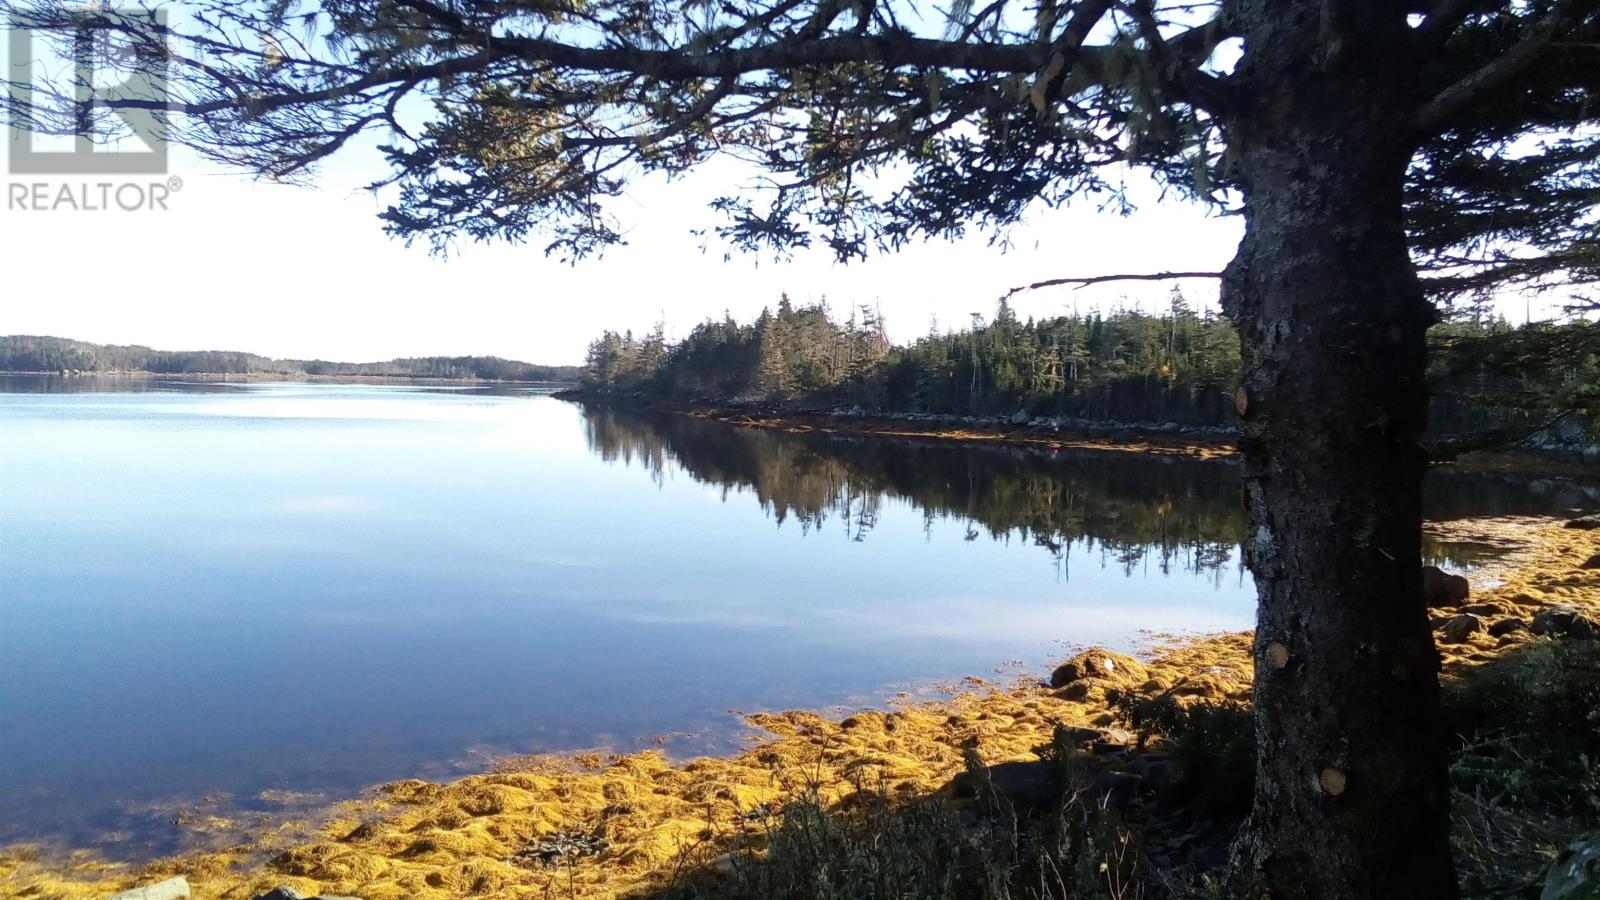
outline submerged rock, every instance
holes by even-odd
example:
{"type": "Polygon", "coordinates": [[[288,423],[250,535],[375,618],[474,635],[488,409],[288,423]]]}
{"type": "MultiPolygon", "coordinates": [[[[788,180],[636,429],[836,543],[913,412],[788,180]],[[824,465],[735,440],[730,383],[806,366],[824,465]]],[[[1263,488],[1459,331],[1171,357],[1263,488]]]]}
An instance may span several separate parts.
{"type": "Polygon", "coordinates": [[[1131,657],[1098,648],[1092,648],[1071,658],[1055,669],[1050,677],[1050,688],[1060,688],[1078,681],[1094,680],[1139,683],[1146,681],[1149,675],[1142,663],[1131,657]]]}
{"type": "Polygon", "coordinates": [[[1600,528],[1600,514],[1595,514],[1581,517],[1570,520],[1565,523],[1566,528],[1585,530],[1592,530],[1600,528]]]}
{"type": "Polygon", "coordinates": [[[1424,566],[1422,570],[1422,591],[1425,606],[1430,609],[1458,604],[1468,599],[1470,595],[1470,583],[1464,576],[1448,573],[1435,566],[1424,566]]]}
{"type": "Polygon", "coordinates": [[[121,892],[112,896],[109,900],[187,900],[191,896],[190,887],[185,877],[179,876],[159,882],[121,892]]]}

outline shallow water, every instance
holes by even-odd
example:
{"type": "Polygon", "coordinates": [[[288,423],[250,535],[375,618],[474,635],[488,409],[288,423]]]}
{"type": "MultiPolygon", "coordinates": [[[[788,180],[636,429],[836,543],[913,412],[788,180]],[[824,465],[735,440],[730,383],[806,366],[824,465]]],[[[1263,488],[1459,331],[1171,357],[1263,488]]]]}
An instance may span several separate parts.
{"type": "MultiPolygon", "coordinates": [[[[635,749],[664,734],[675,753],[725,749],[741,738],[732,710],[871,704],[906,688],[1017,666],[1037,669],[1071,643],[1137,647],[1143,633],[1247,628],[1254,598],[1236,546],[1245,527],[1233,465],[1112,453],[1063,454],[926,442],[845,439],[734,428],[689,418],[587,408],[523,389],[284,383],[210,384],[170,380],[0,378],[0,842],[47,839],[136,858],[176,847],[181,831],[170,824],[207,795],[228,794],[231,810],[267,810],[299,792],[336,797],[383,779],[448,776],[502,754],[600,747],[635,749]]],[[[1440,516],[1561,513],[1567,488],[1510,478],[1434,478],[1430,502],[1440,516]]],[[[1482,548],[1438,547],[1437,559],[1469,566],[1482,548]]]]}

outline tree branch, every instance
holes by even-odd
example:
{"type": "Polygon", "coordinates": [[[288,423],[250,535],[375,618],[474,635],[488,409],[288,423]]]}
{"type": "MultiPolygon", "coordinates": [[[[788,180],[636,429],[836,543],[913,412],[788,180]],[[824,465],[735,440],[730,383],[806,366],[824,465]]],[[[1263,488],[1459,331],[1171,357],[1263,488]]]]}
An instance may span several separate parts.
{"type": "Polygon", "coordinates": [[[1226,83],[1201,69],[1200,65],[1215,47],[1212,37],[1220,31],[1215,22],[1193,28],[1170,41],[1162,36],[1151,0],[1135,0],[1120,5],[1134,20],[1152,55],[1154,67],[1164,87],[1177,97],[1215,115],[1224,113],[1229,102],[1229,91],[1226,83]]]}
{"type": "Polygon", "coordinates": [[[1004,294],[1002,298],[1007,299],[1019,293],[1055,286],[1073,285],[1079,288],[1097,284],[1124,281],[1161,281],[1197,278],[1220,279],[1223,273],[1215,271],[1171,271],[1155,273],[1114,274],[1096,276],[1049,279],[1022,286],[1012,288],[1004,294]]]}
{"type": "Polygon", "coordinates": [[[1564,409],[1548,418],[1533,422],[1465,434],[1445,436],[1433,442],[1427,447],[1429,464],[1433,466],[1454,461],[1466,453],[1502,447],[1517,443],[1554,426],[1578,412],[1582,406],[1564,409]]]}
{"type": "Polygon", "coordinates": [[[1420,108],[1413,122],[1412,130],[1419,140],[1435,135],[1448,128],[1456,117],[1504,87],[1537,63],[1541,55],[1558,37],[1600,8],[1600,0],[1558,0],[1549,13],[1527,27],[1520,39],[1500,56],[1441,91],[1420,108]]]}

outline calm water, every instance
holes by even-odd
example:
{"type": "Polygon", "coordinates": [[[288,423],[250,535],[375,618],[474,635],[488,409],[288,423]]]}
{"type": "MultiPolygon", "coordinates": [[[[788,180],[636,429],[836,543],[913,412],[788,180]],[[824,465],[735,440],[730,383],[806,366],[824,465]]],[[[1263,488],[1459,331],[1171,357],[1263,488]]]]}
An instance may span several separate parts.
{"type": "MultiPolygon", "coordinates": [[[[175,846],[174,811],[219,792],[243,809],[272,809],[276,790],[343,795],[370,783],[414,775],[445,777],[501,754],[604,746],[628,750],[670,733],[675,753],[727,748],[741,738],[731,710],[876,704],[899,690],[1019,663],[1037,669],[1070,644],[1137,645],[1141,632],[1247,627],[1253,596],[1236,549],[1244,525],[1231,464],[777,434],[676,417],[588,409],[528,391],[324,384],[207,384],[0,378],[0,841],[49,838],[135,857],[175,846]]],[[[1573,501],[1559,484],[1460,478],[1431,485],[1438,515],[1559,512],[1573,501]]],[[[1465,564],[1471,548],[1436,550],[1465,564]]]]}

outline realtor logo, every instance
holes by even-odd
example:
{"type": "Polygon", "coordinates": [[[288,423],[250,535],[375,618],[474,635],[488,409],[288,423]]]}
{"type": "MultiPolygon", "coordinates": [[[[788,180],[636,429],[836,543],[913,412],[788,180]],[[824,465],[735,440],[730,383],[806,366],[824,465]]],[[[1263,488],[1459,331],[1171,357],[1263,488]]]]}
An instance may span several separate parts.
{"type": "Polygon", "coordinates": [[[167,173],[168,147],[164,134],[168,98],[167,9],[138,10],[128,13],[105,7],[86,6],[69,24],[49,26],[63,47],[70,47],[71,59],[41,59],[35,32],[45,29],[14,12],[8,27],[9,68],[6,74],[11,114],[8,166],[11,175],[159,175],[167,173]],[[41,98],[55,109],[36,107],[39,70],[53,62],[71,70],[71,95],[63,84],[50,87],[57,95],[41,98]],[[48,150],[37,147],[41,120],[48,116],[53,133],[74,132],[72,150],[48,150]],[[110,100],[139,101],[140,108],[109,108],[110,100]]]}

